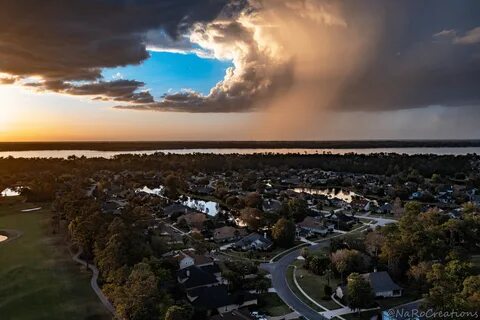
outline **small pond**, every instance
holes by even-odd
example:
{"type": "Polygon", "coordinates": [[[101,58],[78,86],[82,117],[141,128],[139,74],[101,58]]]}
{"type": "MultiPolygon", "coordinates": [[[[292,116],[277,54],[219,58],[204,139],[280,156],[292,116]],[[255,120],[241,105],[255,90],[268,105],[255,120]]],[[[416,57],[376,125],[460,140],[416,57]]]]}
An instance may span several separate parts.
{"type": "Polygon", "coordinates": [[[363,199],[370,200],[352,191],[347,190],[339,188],[295,188],[294,191],[298,193],[305,193],[313,195],[321,195],[325,196],[329,199],[336,199],[344,201],[350,203],[355,199],[363,199]]]}
{"type": "Polygon", "coordinates": [[[185,198],[181,199],[183,205],[207,214],[210,216],[215,216],[221,211],[219,203],[212,201],[207,201],[196,199],[190,197],[186,197],[186,201],[185,198]]]}
{"type": "Polygon", "coordinates": [[[146,186],[142,187],[144,188],[139,188],[135,190],[136,193],[141,192],[158,196],[163,196],[165,191],[165,187],[163,186],[159,186],[158,188],[154,188],[152,189],[146,186]]]}
{"type": "Polygon", "coordinates": [[[0,196],[5,197],[9,197],[20,196],[21,191],[22,187],[17,187],[13,188],[8,188],[3,190],[0,194],[0,196]]]}

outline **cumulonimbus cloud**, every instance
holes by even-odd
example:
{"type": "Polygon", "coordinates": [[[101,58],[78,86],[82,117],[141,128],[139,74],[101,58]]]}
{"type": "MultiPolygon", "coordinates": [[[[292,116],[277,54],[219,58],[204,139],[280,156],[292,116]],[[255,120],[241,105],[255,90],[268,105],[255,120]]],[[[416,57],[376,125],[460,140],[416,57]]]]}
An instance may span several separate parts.
{"type": "Polygon", "coordinates": [[[262,47],[257,33],[258,26],[253,22],[256,16],[254,12],[243,12],[236,17],[222,18],[209,23],[198,23],[190,30],[189,41],[197,46],[202,54],[221,60],[232,60],[233,66],[227,69],[224,79],[218,82],[206,96],[192,90],[186,90],[171,94],[164,95],[160,101],[149,104],[126,105],[116,107],[122,109],[128,109],[162,111],[199,112],[237,112],[252,111],[260,104],[262,100],[270,98],[280,91],[285,90],[290,86],[292,79],[292,70],[290,58],[279,55],[266,46],[262,47]]]}
{"type": "MultiPolygon", "coordinates": [[[[345,1],[307,0],[269,1],[249,1],[249,6],[235,16],[194,25],[189,34],[190,42],[200,54],[233,61],[233,67],[228,69],[224,78],[206,96],[191,90],[164,95],[159,101],[148,104],[124,105],[117,108],[140,110],[196,112],[239,112],[257,110],[288,101],[292,105],[301,105],[310,112],[315,109],[354,110],[391,110],[424,107],[430,105],[460,106],[480,104],[480,93],[476,84],[480,82],[480,61],[476,46],[460,46],[432,40],[431,36],[441,24],[465,28],[475,22],[475,17],[480,18],[480,6],[478,2],[466,0],[461,3],[441,3],[431,0],[422,5],[415,1],[372,0],[359,2],[345,1]]],[[[463,36],[454,35],[456,44],[475,44],[476,30],[468,27],[463,36]]],[[[446,29],[443,36],[451,33],[446,29]]]]}

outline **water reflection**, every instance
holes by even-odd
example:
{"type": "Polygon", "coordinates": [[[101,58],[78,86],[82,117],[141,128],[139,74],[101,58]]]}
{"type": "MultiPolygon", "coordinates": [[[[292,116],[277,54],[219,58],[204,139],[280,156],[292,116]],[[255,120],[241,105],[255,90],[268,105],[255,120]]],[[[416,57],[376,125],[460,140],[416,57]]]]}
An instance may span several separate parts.
{"type": "Polygon", "coordinates": [[[212,201],[208,201],[200,200],[189,197],[187,197],[187,200],[182,201],[182,204],[191,208],[207,214],[210,216],[216,216],[220,211],[220,207],[219,203],[212,201]]]}
{"type": "Polygon", "coordinates": [[[134,191],[137,193],[141,192],[145,193],[158,196],[163,196],[165,191],[165,187],[163,186],[161,186],[157,188],[150,189],[149,187],[145,186],[143,188],[139,188],[134,191]]]}
{"type": "Polygon", "coordinates": [[[14,188],[8,188],[3,190],[0,194],[3,197],[11,197],[20,196],[22,187],[18,187],[14,188]]]}
{"type": "MultiPolygon", "coordinates": [[[[212,201],[206,201],[189,197],[182,196],[179,200],[183,205],[193,209],[207,214],[210,216],[215,216],[221,211],[219,203],[212,201]]],[[[135,189],[136,194],[137,193],[141,192],[162,197],[164,197],[165,187],[161,186],[157,188],[152,189],[146,186],[142,188],[135,189]]]]}
{"type": "Polygon", "coordinates": [[[325,196],[329,199],[336,199],[344,201],[350,203],[356,199],[364,199],[369,200],[361,195],[349,190],[333,188],[323,188],[319,189],[315,188],[295,188],[294,191],[298,193],[305,193],[313,195],[321,195],[325,196]]]}

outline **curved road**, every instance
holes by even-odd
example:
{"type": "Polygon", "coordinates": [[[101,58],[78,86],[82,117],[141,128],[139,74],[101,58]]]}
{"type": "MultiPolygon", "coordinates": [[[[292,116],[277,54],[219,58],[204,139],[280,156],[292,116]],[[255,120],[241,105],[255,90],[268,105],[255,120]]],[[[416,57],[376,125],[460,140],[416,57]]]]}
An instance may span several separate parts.
{"type": "MultiPolygon", "coordinates": [[[[88,268],[92,271],[92,277],[90,282],[92,288],[99,298],[102,303],[106,308],[114,317],[116,319],[120,319],[116,313],[115,309],[108,299],[99,287],[97,282],[99,274],[99,272],[95,265],[92,264],[88,264],[88,268]]],[[[84,266],[87,266],[87,262],[79,258],[79,257],[83,251],[81,248],[76,254],[72,256],[72,259],[76,262],[84,266]]]]}
{"type": "MultiPolygon", "coordinates": [[[[287,282],[287,269],[297,258],[301,253],[302,247],[285,255],[276,262],[272,263],[266,263],[261,265],[261,268],[269,272],[272,277],[272,286],[283,301],[302,316],[310,320],[324,320],[326,318],[319,314],[319,312],[310,307],[297,297],[295,293],[291,290],[287,282]]],[[[329,245],[329,238],[319,243],[308,247],[310,251],[318,250],[329,245]]],[[[323,288],[319,288],[319,290],[323,290],[323,288]]]]}

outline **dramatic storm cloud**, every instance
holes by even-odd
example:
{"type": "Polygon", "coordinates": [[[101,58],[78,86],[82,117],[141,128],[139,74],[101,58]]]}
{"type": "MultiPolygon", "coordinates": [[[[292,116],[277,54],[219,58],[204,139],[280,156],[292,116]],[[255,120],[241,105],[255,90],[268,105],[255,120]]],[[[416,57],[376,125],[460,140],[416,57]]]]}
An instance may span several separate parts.
{"type": "Polygon", "coordinates": [[[132,93],[137,89],[141,88],[144,83],[137,81],[108,83],[100,82],[102,68],[114,67],[140,63],[149,57],[145,43],[146,33],[152,30],[162,30],[171,38],[176,38],[188,30],[192,23],[213,20],[226,4],[227,0],[210,0],[206,1],[188,0],[64,0],[20,0],[16,1],[0,0],[0,72],[27,79],[31,77],[39,78],[34,87],[71,94],[93,94],[120,101],[151,102],[152,98],[146,93],[132,93]]]}
{"type": "Polygon", "coordinates": [[[119,108],[143,110],[200,112],[237,112],[268,109],[273,116],[288,119],[293,115],[303,114],[306,119],[313,112],[322,112],[326,110],[363,111],[407,109],[436,105],[453,106],[478,105],[480,101],[480,58],[479,39],[480,3],[475,1],[395,1],[375,0],[356,2],[350,1],[294,0],[282,1],[253,1],[239,14],[226,18],[220,17],[211,22],[195,24],[188,35],[191,44],[196,46],[177,49],[233,61],[233,67],[227,70],[225,77],[206,96],[191,90],[165,95],[157,103],[123,106],[119,108]]]}
{"type": "Polygon", "coordinates": [[[0,0],[0,71],[8,75],[0,79],[2,83],[21,83],[40,89],[75,95],[92,95],[97,99],[127,102],[116,108],[123,109],[201,113],[241,112],[261,110],[266,111],[268,121],[282,127],[285,123],[313,121],[327,111],[383,111],[418,108],[436,105],[447,106],[477,106],[480,102],[480,2],[476,0],[445,1],[441,0],[416,1],[372,0],[357,1],[337,0],[264,0],[236,1],[220,0],[200,1],[108,0],[96,1],[76,0],[14,1],[0,0]],[[224,77],[205,95],[191,88],[154,98],[145,88],[141,79],[105,81],[101,77],[102,68],[139,64],[149,57],[148,50],[196,54],[203,58],[231,61],[233,66],[227,69],[224,77]]]}

